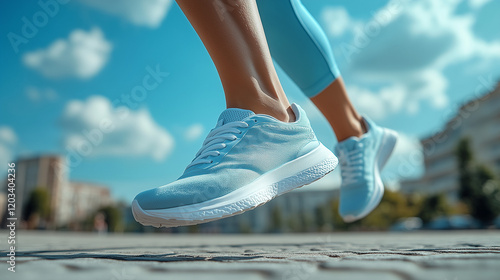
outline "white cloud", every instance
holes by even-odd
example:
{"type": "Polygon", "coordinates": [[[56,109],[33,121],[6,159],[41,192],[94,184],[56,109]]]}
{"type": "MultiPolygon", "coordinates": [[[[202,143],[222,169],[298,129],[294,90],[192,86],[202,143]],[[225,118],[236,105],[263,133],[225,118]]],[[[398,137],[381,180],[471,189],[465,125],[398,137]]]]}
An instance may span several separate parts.
{"type": "Polygon", "coordinates": [[[13,130],[9,127],[5,126],[1,126],[0,129],[0,142],[4,143],[5,144],[13,144],[17,141],[17,137],[13,130]]]}
{"type": "MultiPolygon", "coordinates": [[[[17,137],[15,133],[10,127],[4,126],[0,126],[0,165],[5,167],[6,168],[8,163],[12,161],[13,159],[13,154],[14,156],[13,150],[17,141],[17,137]]],[[[2,173],[7,169],[3,169],[5,170],[0,171],[2,173]]]]}
{"type": "Polygon", "coordinates": [[[193,141],[199,138],[203,134],[204,130],[204,128],[202,124],[197,123],[192,125],[187,128],[184,134],[184,138],[188,141],[193,141]]]}
{"type": "Polygon", "coordinates": [[[133,0],[123,0],[119,2],[108,0],[87,0],[81,2],[89,6],[113,15],[119,16],[137,25],[141,25],[155,28],[159,26],[171,7],[173,0],[143,0],[139,1],[133,0]]]}
{"type": "Polygon", "coordinates": [[[470,6],[475,9],[478,9],[482,7],[486,4],[492,1],[490,0],[468,0],[470,6]]]}
{"type": "Polygon", "coordinates": [[[85,101],[71,100],[66,106],[61,119],[64,136],[64,143],[68,151],[75,151],[82,156],[102,156],[106,155],[119,156],[149,156],[156,160],[163,160],[168,156],[174,145],[174,141],[171,135],[154,121],[147,109],[141,109],[137,111],[132,111],[125,107],[113,107],[110,101],[102,96],[92,96],[85,101]]]}
{"type": "Polygon", "coordinates": [[[327,33],[332,36],[337,37],[344,35],[348,31],[352,32],[362,23],[351,18],[347,11],[344,7],[326,7],[322,12],[321,16],[323,20],[326,24],[327,33]]]}
{"type": "Polygon", "coordinates": [[[63,39],[58,39],[45,49],[42,49],[27,53],[23,57],[23,61],[25,65],[40,72],[45,76],[51,78],[58,78],[75,77],[84,79],[92,77],[98,73],[106,64],[112,48],[111,43],[106,40],[100,29],[95,28],[88,32],[79,29],[72,31],[67,40],[63,39]]]}
{"type": "Polygon", "coordinates": [[[402,75],[400,81],[395,81],[376,90],[372,90],[362,86],[353,85],[346,87],[349,93],[353,102],[358,109],[372,118],[377,120],[381,120],[390,115],[399,113],[403,110],[410,114],[416,114],[419,110],[420,103],[424,101],[428,102],[436,108],[444,108],[448,103],[448,98],[446,94],[447,80],[441,72],[431,70],[422,71],[417,75],[402,75]]]}
{"type": "MultiPolygon", "coordinates": [[[[384,7],[375,13],[373,18],[361,24],[347,14],[344,18],[357,28],[347,28],[352,40],[334,45],[338,59],[345,59],[347,63],[343,70],[344,74],[356,86],[351,88],[353,99],[360,99],[361,95],[364,100],[354,100],[359,106],[364,108],[372,117],[381,119],[392,113],[397,113],[404,110],[410,113],[417,113],[421,103],[426,102],[435,108],[442,108],[448,105],[447,91],[449,82],[443,72],[457,63],[469,61],[490,62],[500,60],[500,41],[485,41],[474,34],[473,27],[475,20],[474,11],[457,14],[455,10],[462,0],[441,1],[423,0],[421,1],[391,1],[384,7]],[[375,108],[369,104],[386,105],[390,107],[375,108]]],[[[331,28],[336,24],[335,18],[331,18],[324,23],[331,28]]]]}
{"type": "Polygon", "coordinates": [[[375,120],[383,119],[387,115],[399,109],[401,96],[406,94],[397,87],[390,87],[382,88],[379,92],[375,93],[367,89],[356,86],[349,86],[347,89],[357,109],[375,120]]]}
{"type": "Polygon", "coordinates": [[[54,89],[50,88],[46,88],[42,89],[35,87],[31,86],[26,88],[26,95],[30,101],[35,102],[44,101],[42,100],[52,101],[57,99],[58,98],[58,94],[57,93],[54,89]]]}

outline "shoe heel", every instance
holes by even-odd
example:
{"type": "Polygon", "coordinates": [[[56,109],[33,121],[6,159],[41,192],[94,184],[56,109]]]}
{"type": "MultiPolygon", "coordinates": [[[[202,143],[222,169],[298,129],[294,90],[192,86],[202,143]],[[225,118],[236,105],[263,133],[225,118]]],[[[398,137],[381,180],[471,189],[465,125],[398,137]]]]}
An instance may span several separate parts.
{"type": "Polygon", "coordinates": [[[393,151],[397,142],[398,134],[394,131],[390,129],[384,128],[384,135],[382,140],[378,163],[379,171],[384,167],[393,151]]]}

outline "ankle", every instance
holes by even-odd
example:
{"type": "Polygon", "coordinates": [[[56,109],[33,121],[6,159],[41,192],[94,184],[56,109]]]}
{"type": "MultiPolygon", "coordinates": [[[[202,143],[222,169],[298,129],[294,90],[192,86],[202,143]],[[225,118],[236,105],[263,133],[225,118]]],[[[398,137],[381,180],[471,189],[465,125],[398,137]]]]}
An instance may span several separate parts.
{"type": "Polygon", "coordinates": [[[273,109],[267,113],[263,113],[271,116],[283,122],[294,122],[296,119],[295,112],[294,114],[293,110],[289,104],[288,107],[282,106],[273,107],[273,109]]]}
{"type": "Polygon", "coordinates": [[[363,120],[361,116],[359,119],[355,118],[352,118],[347,121],[343,124],[339,125],[338,123],[335,130],[335,133],[337,137],[338,142],[340,142],[347,139],[351,137],[357,137],[359,138],[363,136],[367,131],[363,120]]]}
{"type": "Polygon", "coordinates": [[[253,111],[256,114],[262,114],[271,116],[283,122],[291,122],[295,121],[295,115],[292,110],[290,105],[287,109],[280,104],[277,106],[270,106],[269,104],[265,104],[254,102],[256,103],[243,102],[245,103],[227,103],[227,108],[237,108],[249,110],[253,111]]]}
{"type": "Polygon", "coordinates": [[[351,136],[362,137],[362,135],[366,133],[366,131],[363,119],[361,117],[360,119],[356,119],[351,121],[351,136]]]}
{"type": "Polygon", "coordinates": [[[271,98],[266,98],[262,99],[259,105],[264,105],[263,112],[262,110],[261,114],[266,114],[271,116],[283,122],[295,122],[295,115],[291,106],[287,100],[283,100],[271,98]]]}
{"type": "Polygon", "coordinates": [[[250,110],[257,114],[262,114],[269,115],[281,121],[286,122],[291,122],[295,121],[295,115],[287,99],[283,101],[278,98],[272,98],[264,93],[254,94],[249,93],[247,94],[241,94],[236,98],[226,99],[227,108],[238,108],[243,109],[250,110]]]}
{"type": "Polygon", "coordinates": [[[295,115],[290,105],[289,104],[286,108],[282,103],[277,100],[273,101],[264,103],[254,104],[251,110],[258,114],[263,114],[271,116],[283,122],[291,122],[295,121],[295,115]]]}

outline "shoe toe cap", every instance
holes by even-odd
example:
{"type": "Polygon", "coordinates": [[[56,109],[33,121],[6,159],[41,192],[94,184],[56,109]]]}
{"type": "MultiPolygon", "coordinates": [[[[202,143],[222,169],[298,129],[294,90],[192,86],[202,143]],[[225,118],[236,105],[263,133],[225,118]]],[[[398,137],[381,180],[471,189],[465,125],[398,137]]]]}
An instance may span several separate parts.
{"type": "Polygon", "coordinates": [[[224,195],[226,191],[225,188],[221,187],[217,182],[205,180],[194,180],[190,178],[178,180],[170,184],[160,187],[144,191],[138,194],[134,199],[143,210],[151,210],[166,209],[188,205],[199,203],[224,195]]]}

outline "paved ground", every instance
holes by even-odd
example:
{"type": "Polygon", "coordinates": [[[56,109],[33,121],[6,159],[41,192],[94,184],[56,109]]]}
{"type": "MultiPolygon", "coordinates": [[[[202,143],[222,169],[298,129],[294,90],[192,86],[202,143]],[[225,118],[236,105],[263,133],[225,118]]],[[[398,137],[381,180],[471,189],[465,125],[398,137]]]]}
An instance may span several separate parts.
{"type": "Polygon", "coordinates": [[[7,270],[6,244],[7,232],[3,230],[0,234],[1,241],[0,268],[1,279],[86,279],[96,280],[101,279],[128,280],[143,279],[215,279],[219,280],[232,279],[242,280],[253,279],[426,279],[452,280],[471,279],[500,279],[500,231],[389,233],[343,233],[321,234],[253,235],[173,235],[169,234],[139,235],[109,235],[101,236],[93,234],[49,232],[17,232],[16,273],[12,273],[7,270]]]}

